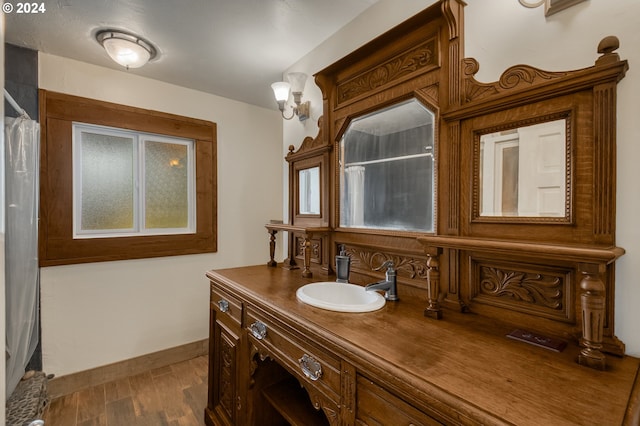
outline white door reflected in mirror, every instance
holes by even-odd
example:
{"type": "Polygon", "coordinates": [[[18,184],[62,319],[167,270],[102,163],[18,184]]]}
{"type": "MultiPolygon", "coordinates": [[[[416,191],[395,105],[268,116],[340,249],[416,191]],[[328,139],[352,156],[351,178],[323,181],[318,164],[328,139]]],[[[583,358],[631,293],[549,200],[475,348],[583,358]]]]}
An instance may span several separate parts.
{"type": "Polygon", "coordinates": [[[483,135],[480,139],[480,174],[479,178],[480,216],[517,217],[565,217],[567,209],[566,199],[567,191],[567,158],[566,119],[552,121],[483,135]]]}
{"type": "Polygon", "coordinates": [[[320,167],[314,167],[300,170],[299,171],[298,177],[299,181],[299,214],[316,215],[320,214],[320,167]]]}

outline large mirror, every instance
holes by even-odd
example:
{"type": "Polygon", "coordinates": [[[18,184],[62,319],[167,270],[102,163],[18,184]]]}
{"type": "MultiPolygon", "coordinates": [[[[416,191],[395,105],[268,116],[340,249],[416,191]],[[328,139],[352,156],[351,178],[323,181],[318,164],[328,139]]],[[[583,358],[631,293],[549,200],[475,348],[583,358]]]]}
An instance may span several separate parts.
{"type": "Polygon", "coordinates": [[[352,120],[341,138],[339,156],[340,200],[340,227],[428,232],[434,232],[434,137],[435,115],[416,99],[412,99],[352,120]]]}
{"type": "Polygon", "coordinates": [[[568,214],[569,175],[567,171],[568,159],[567,118],[560,119],[480,135],[478,190],[479,200],[479,216],[492,217],[532,217],[565,218],[568,214]]]}
{"type": "Polygon", "coordinates": [[[299,214],[304,215],[320,215],[320,166],[308,168],[299,170],[298,173],[299,206],[298,204],[299,214]]]}

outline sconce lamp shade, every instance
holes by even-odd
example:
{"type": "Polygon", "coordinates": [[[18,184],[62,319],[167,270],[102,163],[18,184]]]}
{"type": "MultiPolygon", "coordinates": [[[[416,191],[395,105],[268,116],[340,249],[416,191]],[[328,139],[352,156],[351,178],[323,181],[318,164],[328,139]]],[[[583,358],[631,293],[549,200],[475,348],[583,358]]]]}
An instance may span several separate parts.
{"type": "Polygon", "coordinates": [[[117,63],[127,68],[138,68],[144,65],[151,59],[157,56],[157,50],[148,42],[137,36],[119,31],[105,30],[99,32],[96,36],[97,41],[102,45],[110,57],[117,63]]]}
{"type": "Polygon", "coordinates": [[[306,73],[298,72],[292,72],[287,75],[289,81],[291,85],[291,91],[294,93],[303,93],[307,77],[306,73]]]}
{"type": "Polygon", "coordinates": [[[276,82],[271,85],[274,92],[275,97],[277,102],[283,102],[288,100],[291,86],[288,82],[276,82]]]}

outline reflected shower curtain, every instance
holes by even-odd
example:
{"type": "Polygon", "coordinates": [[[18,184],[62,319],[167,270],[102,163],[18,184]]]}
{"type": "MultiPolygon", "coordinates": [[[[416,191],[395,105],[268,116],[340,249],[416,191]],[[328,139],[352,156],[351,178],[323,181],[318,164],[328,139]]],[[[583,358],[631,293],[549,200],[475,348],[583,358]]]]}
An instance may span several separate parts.
{"type": "Polygon", "coordinates": [[[6,397],[9,398],[23,375],[26,367],[36,348],[38,341],[39,290],[37,228],[38,201],[39,139],[39,123],[25,118],[13,118],[5,117],[6,223],[5,277],[6,281],[6,397]]]}
{"type": "Polygon", "coordinates": [[[350,166],[345,169],[347,196],[348,216],[349,222],[345,225],[355,227],[360,227],[364,226],[364,196],[365,174],[365,166],[350,166]]]}

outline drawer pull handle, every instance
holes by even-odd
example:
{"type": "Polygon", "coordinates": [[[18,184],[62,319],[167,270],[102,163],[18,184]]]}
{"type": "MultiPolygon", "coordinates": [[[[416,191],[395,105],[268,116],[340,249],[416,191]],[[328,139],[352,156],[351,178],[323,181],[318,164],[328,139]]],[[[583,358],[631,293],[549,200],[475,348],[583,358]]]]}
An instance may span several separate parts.
{"type": "Polygon", "coordinates": [[[226,300],[222,299],[218,301],[218,306],[221,312],[225,313],[229,311],[229,302],[226,300]]]}
{"type": "Polygon", "coordinates": [[[250,330],[252,334],[255,338],[259,340],[263,340],[266,337],[267,333],[267,328],[265,324],[259,321],[255,321],[254,323],[250,325],[250,330]]]}
{"type": "Polygon", "coordinates": [[[298,360],[302,371],[305,376],[311,380],[314,381],[318,380],[322,375],[322,371],[321,364],[317,360],[310,356],[305,354],[298,360]]]}

